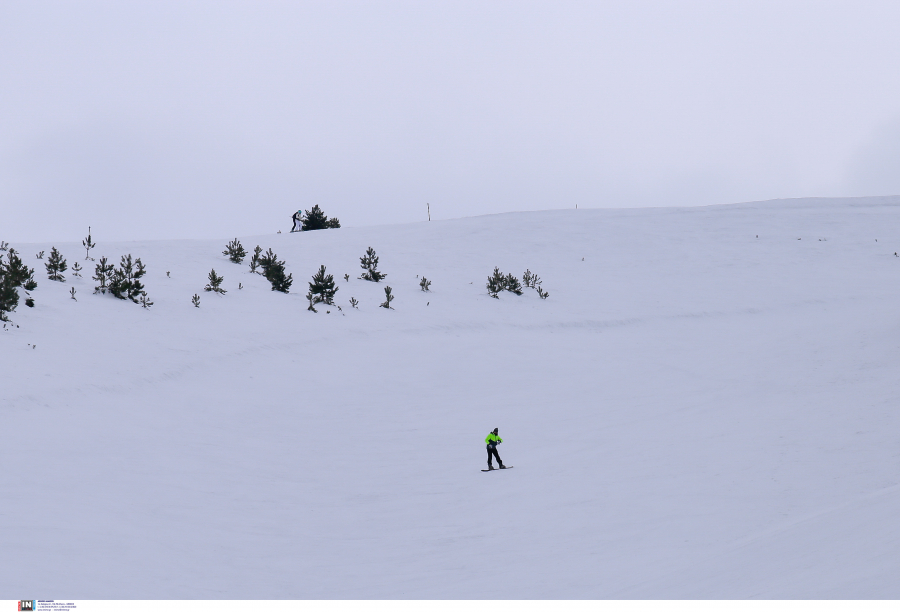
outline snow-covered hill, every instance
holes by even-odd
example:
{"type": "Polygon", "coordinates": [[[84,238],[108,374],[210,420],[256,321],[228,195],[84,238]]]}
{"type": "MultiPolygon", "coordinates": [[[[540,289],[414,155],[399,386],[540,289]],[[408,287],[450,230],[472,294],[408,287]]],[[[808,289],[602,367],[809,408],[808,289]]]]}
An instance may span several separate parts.
{"type": "Polygon", "coordinates": [[[246,248],[273,248],[294,276],[291,294],[272,292],[264,279],[221,255],[227,240],[107,243],[96,226],[94,257],[133,254],[146,264],[151,309],[92,293],[90,276],[51,282],[33,253],[58,246],[71,264],[85,259],[77,230],[71,244],[12,244],[36,270],[35,308],[20,305],[0,337],[0,411],[6,443],[0,446],[0,592],[31,597],[110,598],[900,598],[900,256],[900,197],[833,200],[812,199],[686,209],[580,210],[510,214],[450,221],[239,238],[246,248]],[[495,266],[520,276],[527,268],[539,275],[550,296],[487,296],[484,282],[495,266]],[[340,311],[307,312],[306,284],[321,263],[338,279],[340,311]],[[499,453],[514,470],[486,473],[483,438],[496,426],[504,440],[499,453]],[[359,258],[373,246],[388,277],[380,285],[359,280],[359,258]],[[225,277],[225,296],[202,292],[211,267],[225,277]],[[385,284],[393,287],[395,310],[379,308],[385,284]],[[419,290],[417,274],[433,281],[430,294],[419,290]]]}

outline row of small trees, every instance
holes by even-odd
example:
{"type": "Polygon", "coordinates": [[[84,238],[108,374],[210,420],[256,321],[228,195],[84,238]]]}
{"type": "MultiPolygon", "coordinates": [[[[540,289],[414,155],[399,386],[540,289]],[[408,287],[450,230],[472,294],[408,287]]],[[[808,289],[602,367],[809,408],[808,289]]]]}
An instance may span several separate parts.
{"type": "MultiPolygon", "coordinates": [[[[506,291],[519,295],[524,293],[522,284],[516,276],[510,273],[505,275],[501,272],[498,267],[495,267],[492,275],[488,277],[487,283],[486,287],[490,296],[499,300],[499,292],[506,291]]],[[[543,290],[541,284],[541,279],[526,268],[523,278],[525,287],[535,289],[541,299],[545,299],[549,297],[549,293],[543,290]]]]}
{"type": "MultiPolygon", "coordinates": [[[[271,248],[263,255],[261,247],[257,244],[250,260],[250,271],[260,273],[270,281],[273,290],[288,293],[293,280],[291,274],[285,274],[285,262],[280,260],[271,248]]],[[[338,289],[335,285],[333,275],[327,274],[325,265],[321,265],[309,284],[309,290],[306,296],[309,302],[308,310],[318,312],[315,307],[318,303],[335,306],[334,297],[338,289]]],[[[388,275],[378,270],[379,259],[373,247],[368,247],[364,256],[360,257],[360,264],[363,272],[359,278],[374,282],[380,282],[388,275]]],[[[247,254],[239,239],[235,238],[227,244],[223,253],[234,263],[238,264],[242,263],[247,254]]],[[[224,293],[224,290],[217,289],[222,279],[212,270],[206,290],[224,293]],[[218,279],[217,283],[213,283],[214,278],[218,279]]],[[[386,297],[385,302],[380,305],[385,308],[393,308],[389,305],[394,298],[388,285],[385,289],[386,297]]],[[[351,297],[351,307],[357,307],[358,301],[351,297]]],[[[423,290],[427,290],[430,281],[426,281],[428,285],[423,285],[423,290]]],[[[345,275],[345,280],[349,279],[349,275],[345,275]]],[[[195,302],[197,306],[199,297],[195,302]]]]}

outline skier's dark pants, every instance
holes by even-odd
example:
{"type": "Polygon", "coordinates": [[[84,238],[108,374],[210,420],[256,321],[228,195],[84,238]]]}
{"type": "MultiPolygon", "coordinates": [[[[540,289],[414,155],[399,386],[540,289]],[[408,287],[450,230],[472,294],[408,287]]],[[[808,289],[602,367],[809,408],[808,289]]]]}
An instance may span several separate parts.
{"type": "Polygon", "coordinates": [[[496,457],[497,462],[501,467],[503,464],[500,458],[495,445],[487,445],[488,463],[490,467],[492,464],[492,457],[496,457]]]}

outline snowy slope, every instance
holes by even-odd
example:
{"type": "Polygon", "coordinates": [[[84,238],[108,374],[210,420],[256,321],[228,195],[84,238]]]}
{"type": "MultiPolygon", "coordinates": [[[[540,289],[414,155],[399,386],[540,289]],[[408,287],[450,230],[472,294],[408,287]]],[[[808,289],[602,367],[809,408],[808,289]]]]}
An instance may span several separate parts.
{"type": "MultiPolygon", "coordinates": [[[[290,295],[272,292],[263,278],[221,256],[226,240],[107,244],[97,230],[95,257],[131,253],[145,261],[151,309],[93,294],[90,278],[51,282],[33,254],[51,244],[14,245],[37,270],[36,308],[21,305],[0,337],[0,414],[7,443],[0,447],[0,592],[16,597],[125,598],[900,598],[900,364],[900,256],[900,197],[833,200],[812,199],[685,209],[578,210],[512,214],[427,223],[240,238],[245,247],[273,248],[295,278],[290,295]],[[519,275],[528,267],[540,276],[551,297],[543,302],[532,290],[491,300],[483,286],[494,266],[519,275]],[[306,311],[306,283],[321,263],[338,279],[340,312],[306,311]],[[498,450],[512,471],[485,473],[484,436],[496,426],[505,441],[498,450]],[[359,256],[373,245],[389,277],[378,285],[359,280],[359,256]],[[211,267],[225,277],[225,296],[202,292],[211,267]],[[395,311],[379,308],[385,283],[393,288],[395,311]],[[434,280],[430,294],[419,291],[417,274],[434,280]]],[[[85,259],[79,242],[57,244],[71,263],[85,259]]]]}

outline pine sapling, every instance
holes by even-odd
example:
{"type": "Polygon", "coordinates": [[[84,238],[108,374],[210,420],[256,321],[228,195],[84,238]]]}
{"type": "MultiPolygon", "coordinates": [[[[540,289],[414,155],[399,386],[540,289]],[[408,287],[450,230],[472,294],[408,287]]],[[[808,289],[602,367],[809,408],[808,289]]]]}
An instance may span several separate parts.
{"type": "Polygon", "coordinates": [[[129,299],[135,303],[139,303],[138,297],[147,294],[140,279],[146,274],[146,269],[140,258],[133,261],[131,254],[121,257],[119,268],[113,268],[107,279],[108,291],[120,299],[129,299]]]}
{"type": "Polygon", "coordinates": [[[548,292],[544,291],[540,285],[536,286],[536,290],[538,294],[541,299],[545,299],[549,296],[548,292]]]}
{"type": "MultiPolygon", "coordinates": [[[[23,287],[27,293],[38,286],[33,278],[34,270],[27,267],[18,255],[14,248],[8,248],[6,263],[0,258],[0,321],[9,321],[6,314],[15,310],[19,300],[18,287],[23,287]]],[[[26,296],[26,306],[33,307],[34,303],[32,297],[26,296]]]]}
{"type": "Polygon", "coordinates": [[[230,261],[237,264],[241,264],[246,254],[246,252],[237,238],[228,243],[224,252],[223,250],[223,255],[227,255],[230,261]]]}
{"type": "Polygon", "coordinates": [[[365,255],[360,258],[361,263],[361,267],[364,271],[362,275],[358,278],[370,281],[378,282],[386,277],[386,274],[377,271],[377,267],[379,259],[372,247],[368,247],[365,255]]]}
{"type": "Polygon", "coordinates": [[[142,307],[146,309],[150,308],[153,304],[153,302],[149,300],[146,294],[146,293],[142,295],[141,296],[139,301],[142,307]]]}
{"type": "Polygon", "coordinates": [[[50,255],[45,266],[49,279],[61,282],[65,282],[65,278],[62,273],[67,269],[67,264],[65,259],[55,247],[52,247],[50,255]]]}
{"type": "Polygon", "coordinates": [[[527,268],[523,276],[523,282],[525,287],[535,288],[541,283],[541,279],[536,275],[530,272],[527,268]]]}
{"type": "Polygon", "coordinates": [[[309,284],[309,291],[306,297],[309,301],[309,310],[316,312],[314,305],[318,303],[324,303],[330,305],[334,305],[334,295],[338,290],[335,286],[333,276],[326,273],[325,265],[321,265],[317,273],[313,275],[312,280],[309,284]]]}
{"type": "Polygon", "coordinates": [[[77,301],[76,297],[75,296],[76,292],[75,287],[71,287],[70,290],[70,295],[73,300],[77,301]]]}
{"type": "Polygon", "coordinates": [[[428,280],[423,276],[419,284],[423,292],[429,292],[430,290],[429,288],[432,283],[432,282],[428,280]]]}
{"type": "Polygon", "coordinates": [[[379,306],[387,309],[394,309],[389,305],[394,298],[391,292],[391,287],[386,285],[385,290],[386,300],[379,306]]]}
{"type": "Polygon", "coordinates": [[[81,277],[80,271],[81,272],[83,268],[80,265],[77,261],[72,265],[73,275],[77,277],[81,277]]]}
{"type": "Polygon", "coordinates": [[[351,307],[358,309],[358,306],[359,302],[353,297],[351,297],[350,300],[351,307]]]}
{"type": "Polygon", "coordinates": [[[0,252],[4,252],[8,250],[9,246],[9,243],[4,241],[0,241],[0,252]]]}
{"type": "Polygon", "coordinates": [[[91,249],[97,245],[91,241],[91,229],[89,225],[89,230],[88,235],[83,241],[83,245],[86,250],[86,256],[85,260],[89,260],[94,261],[89,255],[91,249]]]}
{"type": "Polygon", "coordinates": [[[105,294],[108,290],[108,283],[114,269],[115,268],[113,264],[109,264],[106,257],[102,256],[99,262],[95,267],[95,274],[92,278],[100,284],[95,287],[94,293],[98,293],[105,294]]]}
{"type": "Polygon", "coordinates": [[[257,269],[260,265],[261,256],[262,250],[258,244],[255,248],[250,260],[250,271],[258,274],[257,269]]]}
{"type": "Polygon", "coordinates": [[[42,260],[45,252],[44,251],[40,251],[40,252],[36,254],[36,258],[40,260],[42,260]]]}
{"type": "Polygon", "coordinates": [[[285,262],[278,260],[277,256],[270,248],[259,260],[259,264],[263,271],[263,275],[270,281],[273,291],[279,291],[285,293],[289,293],[289,289],[292,282],[292,274],[285,275],[285,262]]]}
{"type": "Polygon", "coordinates": [[[492,275],[488,277],[487,285],[487,289],[490,296],[496,299],[499,299],[498,293],[505,289],[505,276],[500,272],[498,267],[495,267],[492,275]]]}
{"type": "Polygon", "coordinates": [[[208,276],[209,283],[205,286],[204,290],[208,292],[215,292],[221,294],[226,293],[226,290],[221,288],[220,286],[224,279],[223,277],[217,275],[214,269],[212,269],[208,276]]]}
{"type": "Polygon", "coordinates": [[[349,274],[345,274],[344,276],[345,282],[348,282],[349,280],[349,274]]]}
{"type": "Polygon", "coordinates": [[[200,297],[199,295],[195,293],[191,299],[192,303],[195,307],[199,308],[200,304],[200,297]]]}
{"type": "Polygon", "coordinates": [[[523,291],[520,282],[517,277],[511,274],[507,274],[504,280],[504,288],[509,291],[517,295],[522,295],[523,291]]]}

